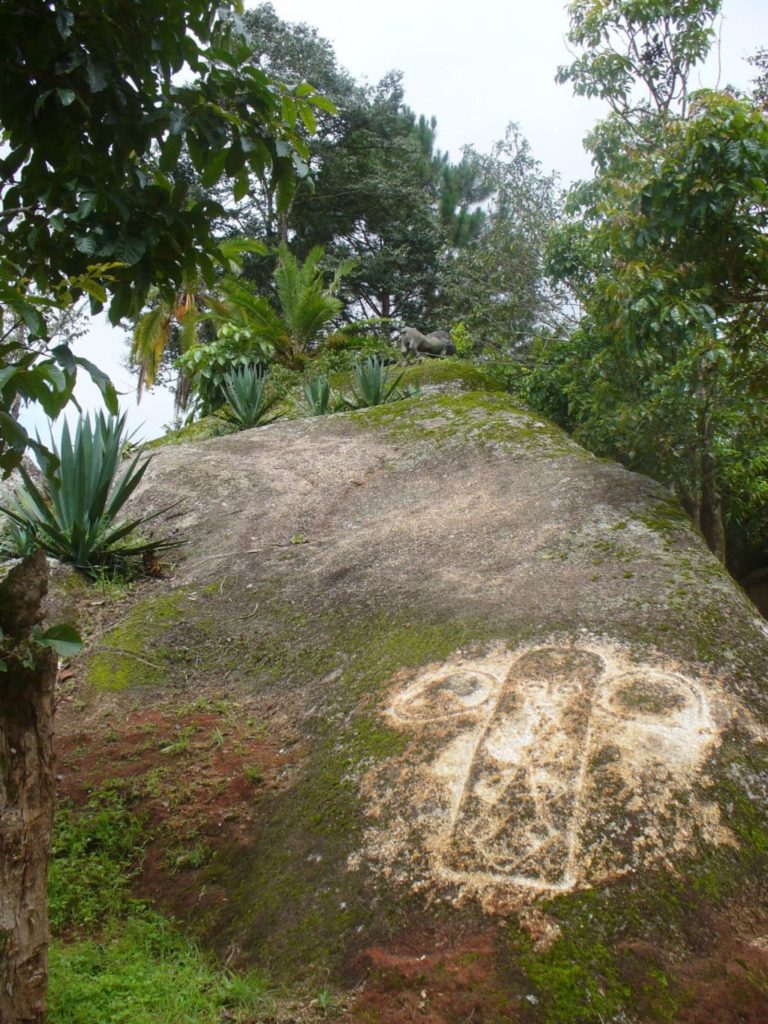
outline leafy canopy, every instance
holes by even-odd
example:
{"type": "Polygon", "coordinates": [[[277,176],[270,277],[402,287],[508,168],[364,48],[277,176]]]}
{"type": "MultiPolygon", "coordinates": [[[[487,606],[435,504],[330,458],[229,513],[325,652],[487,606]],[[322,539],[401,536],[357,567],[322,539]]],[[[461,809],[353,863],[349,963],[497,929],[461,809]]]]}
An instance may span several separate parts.
{"type": "Polygon", "coordinates": [[[570,65],[559,67],[557,79],[561,82],[572,82],[576,95],[596,96],[606,100],[614,111],[623,115],[653,110],[665,114],[677,107],[684,113],[690,69],[707,55],[715,34],[712,27],[723,0],[572,0],[568,7],[570,22],[568,38],[573,47],[582,50],[570,65]]]}
{"type": "MultiPolygon", "coordinates": [[[[47,350],[46,310],[89,295],[94,311],[108,303],[111,321],[139,313],[152,287],[170,302],[186,280],[213,284],[216,261],[226,258],[215,232],[225,208],[204,192],[191,190],[186,177],[175,172],[183,149],[206,188],[227,179],[236,200],[248,193],[252,174],[267,180],[279,210],[288,206],[297,176],[307,173],[305,132],[314,130],[316,109],[334,109],[305,82],[286,88],[249,61],[252,49],[240,31],[239,2],[220,4],[211,0],[8,0],[0,6],[0,29],[6,58],[0,63],[0,127],[5,145],[0,165],[0,305],[5,333],[0,339],[0,469],[16,466],[30,440],[14,418],[19,399],[43,402],[46,412],[55,416],[71,397],[78,363],[66,345],[47,350]],[[21,326],[25,339],[10,338],[21,326]]],[[[99,375],[111,411],[116,411],[115,396],[99,375]]]]}
{"type": "Polygon", "coordinates": [[[568,199],[569,218],[551,246],[551,268],[581,302],[585,316],[569,343],[547,348],[530,385],[589,446],[672,483],[716,554],[725,559],[725,532],[742,535],[756,515],[768,523],[764,466],[768,463],[768,435],[754,414],[768,377],[765,339],[768,328],[768,126],[757,104],[725,92],[688,93],[689,68],[706,53],[718,4],[703,0],[577,0],[571,5],[572,39],[584,52],[560,75],[579,91],[606,97],[614,110],[588,137],[596,170],[593,180],[576,186],[568,199]]]}
{"type": "MultiPolygon", "coordinates": [[[[211,187],[225,175],[234,181],[235,198],[248,192],[250,174],[268,171],[281,203],[286,204],[307,150],[296,123],[313,123],[312,106],[328,106],[309,85],[282,87],[249,61],[251,49],[240,32],[235,6],[203,0],[67,0],[55,3],[9,0],[0,11],[0,26],[7,58],[0,67],[0,120],[10,152],[1,160],[3,237],[0,249],[5,282],[31,280],[46,294],[65,277],[82,273],[94,262],[122,262],[111,288],[111,320],[139,311],[150,286],[177,287],[197,269],[210,278],[219,248],[210,225],[224,210],[205,195],[190,195],[186,181],[170,177],[184,145],[204,184],[211,187]]],[[[103,296],[91,293],[98,306],[103,296]]]]}
{"type": "Polygon", "coordinates": [[[352,263],[346,260],[338,265],[330,282],[326,284],[321,266],[324,251],[318,246],[312,248],[303,262],[297,259],[286,245],[280,245],[273,275],[274,299],[254,294],[253,288],[244,278],[229,276],[220,283],[224,301],[216,304],[215,320],[246,330],[259,347],[267,347],[275,360],[290,369],[301,368],[311,346],[325,326],[340,314],[345,303],[337,296],[343,280],[352,270],[352,263]]]}

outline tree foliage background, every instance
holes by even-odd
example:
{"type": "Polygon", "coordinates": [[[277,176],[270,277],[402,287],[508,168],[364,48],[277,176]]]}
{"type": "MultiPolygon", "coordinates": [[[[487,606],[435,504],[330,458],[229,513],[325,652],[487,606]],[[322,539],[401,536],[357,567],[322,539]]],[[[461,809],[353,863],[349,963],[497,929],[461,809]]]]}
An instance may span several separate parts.
{"type": "Polygon", "coordinates": [[[226,211],[208,192],[192,190],[184,175],[173,174],[183,150],[204,187],[227,179],[236,198],[247,193],[251,174],[269,179],[277,207],[286,208],[307,154],[305,130],[315,125],[314,109],[332,106],[305,82],[289,89],[249,61],[251,48],[243,34],[236,7],[199,1],[107,0],[103,3],[33,0],[8,0],[0,10],[5,57],[0,66],[0,122],[7,151],[0,163],[0,302],[4,334],[0,335],[0,467],[7,470],[17,464],[30,440],[14,416],[19,400],[41,402],[49,415],[56,415],[71,396],[78,365],[92,372],[114,410],[115,396],[104,376],[61,344],[49,348],[47,311],[88,295],[94,312],[108,302],[111,321],[139,312],[151,287],[170,297],[186,281],[197,276],[212,284],[221,254],[215,226],[226,211]]]}
{"type": "MultiPolygon", "coordinates": [[[[584,313],[577,329],[567,340],[540,347],[538,362],[525,384],[527,395],[595,451],[613,456],[673,486],[715,553],[738,570],[765,552],[768,518],[768,431],[760,410],[766,382],[768,277],[768,126],[762,111],[764,78],[752,96],[738,96],[730,90],[689,92],[690,71],[710,48],[719,1],[697,0],[693,3],[576,0],[571,5],[571,43],[578,49],[575,61],[559,73],[577,92],[606,98],[612,113],[587,138],[595,169],[594,179],[574,186],[568,198],[566,220],[550,244],[550,271],[578,300],[584,313]]],[[[755,61],[764,70],[764,54],[755,61]]]]}

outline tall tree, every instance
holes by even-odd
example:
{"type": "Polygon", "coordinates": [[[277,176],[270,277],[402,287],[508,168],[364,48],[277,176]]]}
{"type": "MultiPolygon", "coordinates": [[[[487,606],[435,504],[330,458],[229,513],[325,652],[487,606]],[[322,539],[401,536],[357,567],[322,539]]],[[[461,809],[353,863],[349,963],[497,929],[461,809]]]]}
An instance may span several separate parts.
{"type": "MultiPolygon", "coordinates": [[[[226,177],[240,196],[248,190],[250,174],[269,173],[278,201],[285,208],[292,193],[296,165],[300,166],[307,147],[295,125],[303,117],[311,122],[313,108],[324,103],[309,86],[281,87],[259,68],[247,63],[250,48],[240,33],[234,6],[203,0],[157,0],[60,1],[9,0],[0,7],[0,25],[6,57],[0,65],[0,120],[8,150],[0,162],[0,303],[44,345],[46,327],[39,303],[65,302],[87,292],[95,310],[108,301],[111,321],[139,312],[151,286],[172,295],[184,280],[199,274],[210,283],[220,248],[211,226],[224,209],[209,197],[192,194],[184,178],[169,178],[184,144],[193,166],[207,187],[226,177]],[[184,84],[175,83],[174,75],[186,66],[192,77],[184,84]]],[[[78,362],[67,347],[41,353],[31,365],[8,339],[0,338],[0,358],[6,367],[0,376],[0,468],[17,464],[29,439],[8,411],[19,393],[26,399],[48,398],[50,412],[70,397],[78,362]]]]}
{"type": "MultiPolygon", "coordinates": [[[[465,163],[454,166],[436,147],[436,120],[415,114],[405,103],[402,77],[392,72],[374,86],[360,86],[339,66],[331,44],[308,25],[281,22],[271,4],[262,4],[245,17],[264,66],[289,82],[305,76],[333,100],[338,111],[334,117],[320,113],[310,147],[311,176],[300,181],[290,209],[282,218],[275,213],[267,188],[256,189],[238,212],[237,230],[276,240],[288,240],[301,258],[318,244],[338,259],[355,258],[356,269],[344,285],[355,315],[394,317],[423,323],[433,314],[441,289],[446,247],[462,245],[477,235],[482,220],[476,168],[465,163]]],[[[249,269],[256,283],[268,290],[273,262],[253,260],[249,269]]]]}
{"type": "Polygon", "coordinates": [[[705,57],[713,41],[713,23],[721,8],[722,0],[593,0],[572,0],[568,7],[570,23],[568,41],[579,53],[571,64],[559,68],[558,81],[572,83],[576,95],[597,96],[606,101],[614,113],[637,130],[649,115],[686,114],[691,69],[705,57]]]}
{"type": "Polygon", "coordinates": [[[489,154],[478,154],[469,149],[455,173],[468,176],[467,205],[460,207],[454,230],[462,231],[462,208],[475,221],[463,245],[456,247],[446,262],[444,284],[441,300],[447,318],[461,319],[478,346],[491,345],[506,352],[527,348],[536,330],[554,326],[562,318],[562,299],[548,284],[544,272],[544,249],[560,214],[560,192],[555,175],[545,174],[516,125],[510,125],[505,138],[494,145],[489,154]],[[473,215],[471,204],[482,200],[484,208],[473,215]]]}
{"type": "Polygon", "coordinates": [[[352,258],[356,265],[347,285],[362,315],[422,322],[430,313],[439,285],[440,254],[445,240],[437,213],[439,172],[431,157],[434,130],[405,107],[400,74],[389,74],[375,87],[364,91],[344,112],[343,137],[320,149],[314,192],[297,194],[295,205],[297,237],[300,245],[314,240],[342,259],[352,258]]]}
{"type": "Polygon", "coordinates": [[[53,720],[54,686],[57,674],[56,651],[33,643],[33,631],[41,619],[40,607],[47,590],[48,573],[45,553],[40,549],[17,566],[0,583],[0,641],[13,649],[5,672],[0,673],[0,813],[0,948],[3,954],[0,969],[0,1019],[8,1024],[45,1021],[48,927],[46,898],[47,867],[54,801],[53,720]]]}
{"type": "MultiPolygon", "coordinates": [[[[570,219],[553,247],[553,268],[582,301],[586,313],[574,340],[573,378],[567,388],[573,425],[594,446],[674,484],[717,556],[725,559],[724,486],[733,490],[733,446],[747,436],[744,419],[752,415],[752,394],[765,375],[766,292],[768,205],[768,126],[752,103],[725,93],[688,94],[689,69],[706,53],[719,3],[701,0],[685,4],[663,0],[639,5],[625,0],[579,0],[571,5],[572,41],[585,50],[560,78],[573,81],[577,90],[606,97],[614,111],[588,138],[596,169],[595,179],[575,188],[569,200],[570,219]]],[[[741,487],[748,486],[746,473],[741,473],[741,487]]]]}
{"type": "Polygon", "coordinates": [[[753,84],[753,96],[756,103],[764,109],[768,109],[768,48],[760,48],[748,61],[758,69],[758,75],[753,84]]]}
{"type": "MultiPolygon", "coordinates": [[[[185,142],[193,165],[208,186],[228,175],[238,195],[247,191],[250,172],[269,169],[279,201],[285,207],[292,192],[294,169],[307,149],[295,126],[299,117],[311,122],[313,106],[323,103],[310,87],[283,88],[258,68],[244,63],[249,52],[237,30],[235,5],[196,0],[7,0],[0,9],[5,58],[0,65],[0,124],[8,149],[0,163],[0,304],[7,333],[0,339],[0,467],[8,469],[18,462],[29,439],[12,414],[19,397],[42,401],[48,412],[61,408],[72,392],[78,362],[66,344],[48,351],[45,310],[88,293],[97,309],[109,300],[112,320],[140,309],[151,286],[172,296],[184,278],[212,279],[220,247],[210,224],[220,208],[209,200],[192,197],[183,182],[167,178],[185,142]],[[193,78],[185,84],[174,83],[174,74],[186,66],[193,78]],[[32,347],[14,335],[15,325],[25,325],[32,347]]],[[[47,578],[47,564],[39,553],[10,574],[0,593],[0,804],[3,820],[0,914],[0,1018],[9,1024],[40,1024],[45,1018],[47,927],[45,879],[54,786],[50,748],[55,657],[35,632],[47,578]]]]}

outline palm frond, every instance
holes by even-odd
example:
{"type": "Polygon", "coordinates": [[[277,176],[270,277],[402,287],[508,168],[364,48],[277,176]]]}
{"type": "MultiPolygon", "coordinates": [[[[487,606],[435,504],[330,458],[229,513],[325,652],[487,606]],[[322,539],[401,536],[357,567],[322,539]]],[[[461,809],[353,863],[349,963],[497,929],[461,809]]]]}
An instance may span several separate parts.
{"type": "Polygon", "coordinates": [[[302,291],[306,285],[304,276],[296,258],[285,245],[281,245],[277,265],[273,275],[282,314],[289,334],[293,334],[292,328],[295,310],[302,291]]]}
{"type": "Polygon", "coordinates": [[[169,343],[173,321],[171,310],[167,303],[162,302],[139,318],[134,331],[130,355],[131,362],[138,367],[139,372],[137,392],[139,399],[145,387],[152,387],[155,383],[162,355],[169,343]]]}

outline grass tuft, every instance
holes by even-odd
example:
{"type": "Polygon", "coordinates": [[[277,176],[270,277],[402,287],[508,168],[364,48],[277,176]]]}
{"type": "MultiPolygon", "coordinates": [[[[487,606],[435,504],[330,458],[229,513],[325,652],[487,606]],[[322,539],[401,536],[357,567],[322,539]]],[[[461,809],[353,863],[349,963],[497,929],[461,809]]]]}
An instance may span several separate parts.
{"type": "Polygon", "coordinates": [[[268,1007],[267,984],[262,976],[254,972],[238,975],[218,969],[172,924],[158,915],[147,912],[124,921],[111,921],[98,941],[90,939],[67,945],[55,942],[50,953],[49,1019],[52,1024],[215,1024],[221,1021],[251,1021],[268,1007]]]}

